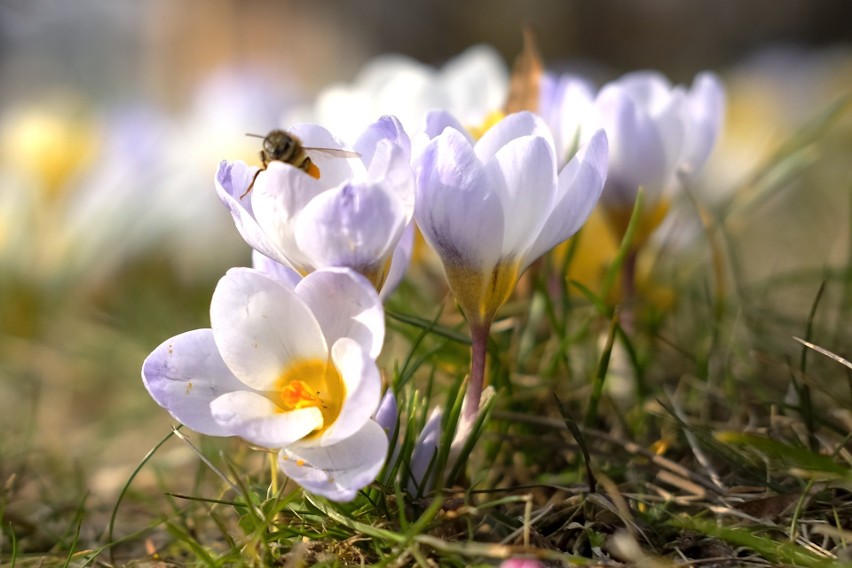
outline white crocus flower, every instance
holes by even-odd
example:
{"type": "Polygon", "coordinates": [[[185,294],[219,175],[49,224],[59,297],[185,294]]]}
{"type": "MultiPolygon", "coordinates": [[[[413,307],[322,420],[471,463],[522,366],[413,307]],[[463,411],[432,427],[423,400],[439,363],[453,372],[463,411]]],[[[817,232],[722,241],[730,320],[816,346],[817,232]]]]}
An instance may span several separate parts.
{"type": "Polygon", "coordinates": [[[448,282],[470,325],[473,342],[472,370],[464,418],[469,419],[476,414],[484,377],[485,347],[488,331],[498,308],[507,300],[521,274],[534,260],[576,232],[587,218],[598,199],[606,176],[607,140],[603,131],[597,132],[563,169],[558,169],[550,131],[540,118],[528,111],[508,116],[489,129],[475,145],[465,133],[449,127],[425,145],[416,158],[417,184],[416,220],[425,238],[441,259],[448,282]]]}
{"type": "MultiPolygon", "coordinates": [[[[414,207],[414,178],[410,163],[410,141],[399,123],[394,117],[384,117],[368,127],[351,148],[359,156],[347,159],[316,152],[310,156],[320,173],[318,178],[291,164],[274,160],[255,177],[257,169],[242,162],[222,162],[215,180],[219,197],[231,212],[238,229],[250,246],[273,260],[289,266],[301,274],[328,267],[349,267],[364,275],[385,294],[397,284],[408,261],[412,242],[411,223],[414,207]]],[[[344,145],[321,126],[304,124],[295,127],[290,131],[305,147],[343,149],[344,145]]]]}
{"type": "Polygon", "coordinates": [[[379,405],[382,381],[375,360],[381,350],[384,334],[383,310],[378,295],[363,277],[347,269],[332,269],[314,272],[295,284],[250,268],[230,269],[217,285],[211,304],[211,329],[199,329],[173,337],[155,349],[143,364],[142,379],[152,398],[179,421],[198,432],[213,436],[238,436],[253,444],[281,450],[279,461],[286,475],[309,490],[340,502],[350,500],[379,474],[389,445],[384,430],[371,418],[379,405]]]}
{"type": "Polygon", "coordinates": [[[357,136],[369,122],[385,114],[392,114],[398,117],[408,132],[416,132],[421,128],[424,115],[432,109],[446,109],[467,125],[480,125],[489,114],[503,107],[508,90],[508,72],[502,59],[495,49],[485,44],[469,48],[437,69],[402,55],[385,55],[378,57],[366,65],[351,84],[337,84],[323,91],[312,108],[297,110],[288,116],[284,123],[313,122],[326,125],[345,138],[357,136]]]}
{"type": "Polygon", "coordinates": [[[606,130],[610,145],[610,161],[606,186],[600,200],[619,237],[626,229],[639,187],[645,190],[645,212],[635,244],[640,247],[642,242],[664,217],[668,207],[668,194],[677,185],[679,176],[692,176],[704,165],[719,134],[724,113],[724,90],[719,80],[714,74],[706,72],[698,75],[689,90],[682,86],[672,86],[666,78],[657,72],[646,71],[630,73],[603,87],[596,98],[593,124],[606,130]]]}

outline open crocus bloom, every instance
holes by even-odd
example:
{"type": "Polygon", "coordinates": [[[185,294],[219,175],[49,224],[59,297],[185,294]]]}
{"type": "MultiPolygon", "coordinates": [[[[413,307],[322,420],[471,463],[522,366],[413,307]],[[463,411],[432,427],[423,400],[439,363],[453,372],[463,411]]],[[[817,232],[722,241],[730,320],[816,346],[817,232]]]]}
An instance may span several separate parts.
{"type": "Polygon", "coordinates": [[[230,270],[218,283],[211,304],[211,327],[174,336],[154,350],[143,364],[142,379],[151,396],[176,419],[199,433],[215,436],[238,436],[253,444],[281,450],[279,462],[287,475],[305,488],[334,500],[347,501],[374,479],[382,467],[388,445],[386,434],[371,418],[380,401],[381,377],[374,361],[381,349],[384,335],[383,311],[377,294],[364,278],[348,269],[330,269],[313,272],[296,285],[254,269],[238,268],[230,270]]]}
{"type": "MultiPolygon", "coordinates": [[[[398,121],[392,117],[383,117],[366,129],[350,149],[358,153],[358,157],[346,159],[318,152],[308,153],[320,172],[319,179],[288,163],[273,161],[254,179],[257,169],[239,161],[221,163],[216,179],[217,193],[232,214],[238,230],[249,245],[269,258],[291,267],[302,275],[326,267],[348,267],[364,275],[374,286],[385,294],[397,284],[410,255],[412,236],[410,227],[414,206],[414,180],[410,162],[410,142],[398,121]]],[[[341,149],[345,146],[319,125],[303,124],[290,130],[307,148],[341,149]]]]}
{"type": "Polygon", "coordinates": [[[701,168],[708,157],[720,130],[724,111],[724,91],[717,77],[711,73],[700,73],[689,90],[681,86],[672,86],[664,76],[655,72],[634,72],[626,75],[602,88],[596,99],[594,124],[605,128],[610,144],[610,163],[606,187],[600,199],[620,237],[625,230],[640,186],[646,191],[646,209],[637,244],[662,220],[667,209],[666,193],[676,184],[678,175],[692,176],[701,168]]]}
{"type": "MultiPolygon", "coordinates": [[[[476,143],[455,128],[447,127],[424,147],[416,159],[417,187],[416,220],[426,239],[440,256],[451,289],[472,325],[489,325],[496,311],[510,295],[518,278],[534,259],[577,232],[598,200],[606,176],[607,160],[607,140],[603,131],[596,132],[567,165],[559,172],[550,131],[540,118],[527,111],[508,116],[494,126],[476,143]]],[[[433,123],[443,122],[433,116],[433,123]]]]}

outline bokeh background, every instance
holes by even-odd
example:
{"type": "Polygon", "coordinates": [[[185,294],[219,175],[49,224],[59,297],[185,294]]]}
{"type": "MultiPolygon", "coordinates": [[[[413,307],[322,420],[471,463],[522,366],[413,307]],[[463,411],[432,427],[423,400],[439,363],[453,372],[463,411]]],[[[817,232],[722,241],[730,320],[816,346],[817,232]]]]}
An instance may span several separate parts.
{"type": "MultiPolygon", "coordinates": [[[[168,432],[170,420],[146,395],[138,373],[144,357],[163,340],[179,332],[208,325],[207,308],[216,280],[231,266],[249,264],[250,254],[215,195],[213,177],[220,159],[256,160],[258,143],[245,132],[266,133],[298,106],[308,105],[327,85],[350,82],[372,57],[393,51],[437,67],[473,44],[488,43],[510,64],[522,46],[521,25],[531,25],[548,69],[583,73],[599,85],[629,70],[655,68],[684,84],[705,68],[719,72],[728,90],[728,114],[723,139],[695,185],[707,204],[727,199],[799,128],[813,120],[852,87],[852,7],[847,0],[595,1],[556,0],[529,2],[498,0],[381,2],[173,0],[0,0],[0,432],[0,483],[23,470],[40,471],[33,486],[16,489],[15,499],[27,503],[26,495],[61,493],[60,477],[108,500],[148,449],[168,432]]],[[[838,116],[770,187],[778,192],[742,217],[738,236],[745,268],[753,279],[786,270],[823,270],[848,257],[852,128],[848,114],[838,116]]],[[[812,301],[814,289],[766,288],[765,303],[798,309],[812,301]]]]}

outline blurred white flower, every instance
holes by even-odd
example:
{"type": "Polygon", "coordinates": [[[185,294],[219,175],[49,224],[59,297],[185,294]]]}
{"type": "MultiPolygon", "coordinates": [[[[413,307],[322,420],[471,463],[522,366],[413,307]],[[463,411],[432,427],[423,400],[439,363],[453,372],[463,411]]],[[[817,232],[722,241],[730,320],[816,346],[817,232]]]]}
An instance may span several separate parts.
{"type": "Polygon", "coordinates": [[[489,114],[502,108],[508,91],[508,72],[499,54],[487,44],[470,47],[438,69],[401,55],[385,55],[378,57],[366,65],[350,85],[333,85],[321,93],[312,107],[299,109],[285,115],[284,123],[310,122],[322,124],[344,139],[354,139],[369,124],[382,115],[392,114],[399,118],[407,132],[415,133],[422,129],[426,113],[430,110],[441,109],[449,111],[467,125],[480,125],[489,114]]]}
{"type": "Polygon", "coordinates": [[[689,89],[671,85],[666,78],[657,72],[643,71],[628,74],[602,88],[594,101],[595,115],[590,119],[591,125],[605,128],[610,144],[610,160],[606,184],[600,201],[617,233],[621,236],[626,229],[639,187],[644,188],[646,198],[643,225],[634,244],[639,245],[664,217],[667,210],[669,193],[678,185],[678,176],[694,176],[705,163],[719,134],[724,116],[724,92],[720,81],[714,74],[705,72],[698,75],[689,89]]]}

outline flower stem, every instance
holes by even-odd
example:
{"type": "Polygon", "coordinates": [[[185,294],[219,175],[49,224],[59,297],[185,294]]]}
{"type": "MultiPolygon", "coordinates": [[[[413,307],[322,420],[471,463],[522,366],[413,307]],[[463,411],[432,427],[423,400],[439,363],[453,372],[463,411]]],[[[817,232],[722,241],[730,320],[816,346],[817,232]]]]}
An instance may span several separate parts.
{"type": "Polygon", "coordinates": [[[481,395],[484,387],[487,345],[490,328],[490,322],[479,324],[471,324],[471,333],[472,346],[471,351],[471,367],[465,402],[462,414],[463,420],[474,420],[478,413],[481,395]]]}

